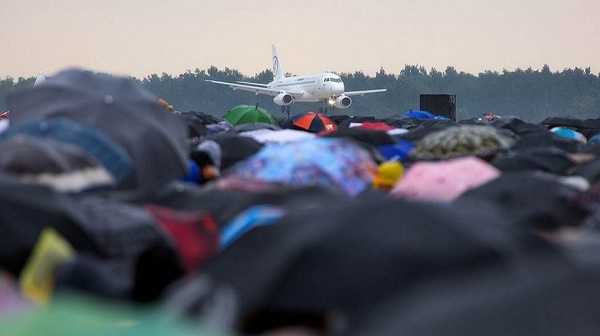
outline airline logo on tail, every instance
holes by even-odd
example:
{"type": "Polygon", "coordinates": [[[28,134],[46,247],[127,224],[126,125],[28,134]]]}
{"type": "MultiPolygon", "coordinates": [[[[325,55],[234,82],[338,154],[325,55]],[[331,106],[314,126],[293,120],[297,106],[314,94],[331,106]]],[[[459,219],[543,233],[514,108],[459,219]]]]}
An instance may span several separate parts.
{"type": "Polygon", "coordinates": [[[273,72],[274,80],[280,79],[284,78],[284,75],[282,67],[279,61],[277,50],[275,45],[272,45],[272,50],[273,68],[273,72]]]}
{"type": "Polygon", "coordinates": [[[277,77],[279,64],[278,58],[277,56],[273,56],[273,71],[274,77],[277,77]]]}

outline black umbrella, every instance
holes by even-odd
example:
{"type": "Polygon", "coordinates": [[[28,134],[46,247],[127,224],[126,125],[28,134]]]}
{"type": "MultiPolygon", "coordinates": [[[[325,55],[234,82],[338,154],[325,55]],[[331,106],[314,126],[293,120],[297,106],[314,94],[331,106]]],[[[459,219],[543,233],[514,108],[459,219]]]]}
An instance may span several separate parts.
{"type": "Polygon", "coordinates": [[[572,129],[581,133],[588,138],[595,133],[598,126],[597,123],[592,120],[583,120],[578,118],[568,117],[548,117],[539,123],[543,125],[550,129],[556,127],[566,127],[572,129]]]}
{"type": "Polygon", "coordinates": [[[184,120],[187,125],[188,133],[188,138],[198,138],[203,136],[207,133],[207,128],[205,124],[201,120],[190,114],[184,113],[178,113],[180,114],[174,113],[179,117],[184,120]]]}
{"type": "Polygon", "coordinates": [[[501,118],[488,125],[501,129],[505,129],[511,132],[516,135],[525,137],[526,136],[543,133],[547,133],[548,129],[542,125],[530,123],[524,121],[516,117],[510,117],[506,118],[501,118]]]}
{"type": "Polygon", "coordinates": [[[527,148],[517,152],[512,152],[498,158],[492,162],[494,166],[504,172],[509,171],[539,170],[561,175],[567,175],[569,169],[576,165],[569,157],[567,152],[555,147],[535,147],[533,148],[527,148]]]}
{"type": "Polygon", "coordinates": [[[597,317],[600,313],[600,292],[597,285],[600,278],[600,272],[597,264],[585,267],[574,267],[561,260],[555,260],[556,255],[549,254],[538,258],[537,263],[531,263],[529,269],[517,272],[504,268],[470,274],[469,276],[442,279],[413,289],[410,294],[402,293],[391,296],[383,301],[354,313],[349,319],[356,328],[345,335],[442,335],[446,336],[481,335],[517,335],[521,336],[538,335],[586,335],[595,334],[600,328],[600,323],[597,317]]]}
{"type": "MultiPolygon", "coordinates": [[[[411,141],[418,141],[426,136],[426,135],[452,127],[461,125],[451,120],[433,119],[429,119],[431,120],[426,120],[417,126],[409,129],[408,133],[399,134],[398,137],[411,141]]],[[[401,127],[386,119],[384,122],[392,126],[401,127]]]]}
{"type": "MultiPolygon", "coordinates": [[[[470,219],[475,222],[469,228],[462,223],[470,218],[443,206],[384,200],[380,196],[371,198],[351,199],[315,204],[311,207],[293,210],[284,218],[272,225],[255,228],[240,238],[207,265],[197,279],[179,289],[183,292],[208,276],[220,287],[231,287],[238,298],[239,329],[252,332],[268,329],[284,320],[304,324],[383,300],[388,294],[401,290],[408,291],[416,284],[498,264],[509,259],[506,255],[509,243],[493,243],[489,234],[480,234],[478,230],[485,231],[481,215],[470,219]]],[[[187,303],[197,303],[189,308],[196,312],[206,296],[198,292],[195,296],[186,298],[187,303]]],[[[523,230],[520,235],[529,235],[523,230]]]]}
{"type": "Polygon", "coordinates": [[[19,135],[0,142],[0,171],[7,173],[29,183],[46,185],[58,190],[68,192],[78,192],[83,190],[101,187],[113,186],[116,181],[112,174],[83,150],[75,145],[51,140],[43,141],[35,138],[19,135]]]}
{"type": "Polygon", "coordinates": [[[355,128],[340,128],[335,131],[322,135],[326,137],[347,138],[353,140],[363,142],[377,147],[378,146],[388,145],[397,143],[395,138],[384,131],[380,131],[367,129],[355,128]]]}
{"type": "Polygon", "coordinates": [[[188,150],[186,126],[185,122],[157,104],[157,98],[130,78],[121,78],[74,69],[61,72],[37,86],[16,91],[7,97],[7,104],[11,111],[11,126],[36,119],[47,119],[61,117],[92,125],[121,144],[135,163],[136,171],[120,184],[121,188],[151,190],[167,182],[185,176],[188,168],[188,150]]]}
{"type": "Polygon", "coordinates": [[[15,275],[19,274],[31,252],[42,230],[48,227],[53,228],[71,244],[76,251],[86,251],[96,254],[100,251],[91,238],[86,233],[81,224],[81,218],[72,211],[70,198],[47,187],[38,185],[19,183],[12,178],[8,178],[4,175],[0,175],[0,227],[0,236],[4,237],[0,251],[0,266],[15,275]]]}
{"type": "Polygon", "coordinates": [[[353,116],[345,115],[335,115],[331,116],[328,116],[328,118],[335,122],[338,126],[340,128],[350,128],[350,124],[355,123],[371,122],[375,122],[378,121],[375,117],[371,116],[363,116],[357,115],[353,116]]]}
{"type": "Polygon", "coordinates": [[[113,175],[118,183],[134,171],[134,165],[131,159],[122,146],[109,137],[91,126],[82,124],[71,120],[60,118],[56,118],[52,120],[38,120],[14,125],[0,134],[0,141],[6,141],[16,136],[25,136],[48,141],[55,141],[76,146],[84,151],[95,159],[113,175]]]}
{"type": "Polygon", "coordinates": [[[579,191],[560,182],[557,175],[539,172],[505,172],[498,178],[479,187],[468,191],[461,195],[454,203],[460,206],[468,206],[476,207],[480,204],[487,204],[498,209],[499,216],[503,216],[508,222],[528,229],[553,230],[563,227],[577,227],[591,214],[584,207],[576,203],[575,199],[579,193],[579,191]]]}
{"type": "Polygon", "coordinates": [[[259,151],[264,145],[250,137],[242,136],[235,133],[221,133],[214,135],[207,136],[202,140],[212,140],[221,146],[221,170],[224,171],[236,163],[259,151]]]}
{"type": "Polygon", "coordinates": [[[189,115],[194,117],[199,120],[204,124],[206,125],[211,124],[215,124],[224,120],[221,118],[219,118],[212,115],[204,112],[192,111],[187,111],[185,112],[181,112],[181,114],[185,115],[189,115]]]}
{"type": "Polygon", "coordinates": [[[552,133],[548,131],[549,132],[541,132],[527,135],[516,140],[510,149],[518,151],[526,148],[547,147],[555,147],[570,153],[576,153],[580,151],[582,147],[582,144],[576,140],[568,139],[552,133]]]}
{"type": "Polygon", "coordinates": [[[600,159],[596,159],[589,162],[584,163],[574,168],[570,175],[581,176],[585,178],[592,184],[598,183],[600,180],[600,159]]]}

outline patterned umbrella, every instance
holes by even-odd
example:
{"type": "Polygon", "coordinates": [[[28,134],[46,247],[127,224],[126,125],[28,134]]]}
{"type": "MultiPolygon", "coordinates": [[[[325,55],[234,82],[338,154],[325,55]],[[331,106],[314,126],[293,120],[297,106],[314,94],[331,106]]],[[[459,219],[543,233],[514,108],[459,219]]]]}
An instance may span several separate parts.
{"type": "Polygon", "coordinates": [[[436,160],[461,157],[466,156],[476,156],[482,158],[488,158],[492,157],[503,149],[507,149],[510,145],[510,139],[504,136],[496,129],[490,126],[472,125],[465,125],[463,126],[449,127],[429,134],[418,141],[414,149],[410,152],[410,157],[417,160],[436,160]]]}
{"type": "Polygon", "coordinates": [[[292,124],[296,127],[309,132],[318,133],[324,131],[333,131],[338,129],[337,124],[330,119],[322,114],[314,112],[305,112],[292,117],[292,124]]]}
{"type": "Polygon", "coordinates": [[[454,159],[444,160],[433,162],[418,162],[411,166],[406,173],[395,185],[390,192],[390,196],[400,198],[425,201],[430,201],[449,202],[453,201],[466,191],[477,187],[490,181],[500,176],[500,171],[485,161],[475,157],[463,157],[454,159]]]}
{"type": "Polygon", "coordinates": [[[365,190],[370,185],[377,170],[377,166],[367,151],[347,140],[328,138],[315,138],[306,140],[282,144],[274,144],[264,147],[257,153],[235,166],[229,176],[253,180],[297,186],[318,185],[341,191],[349,195],[354,196],[365,190]]]}
{"type": "Polygon", "coordinates": [[[238,105],[227,112],[227,113],[223,118],[230,122],[233,125],[237,125],[249,123],[254,123],[259,122],[277,125],[277,120],[266,110],[257,106],[247,105],[238,105]]]}

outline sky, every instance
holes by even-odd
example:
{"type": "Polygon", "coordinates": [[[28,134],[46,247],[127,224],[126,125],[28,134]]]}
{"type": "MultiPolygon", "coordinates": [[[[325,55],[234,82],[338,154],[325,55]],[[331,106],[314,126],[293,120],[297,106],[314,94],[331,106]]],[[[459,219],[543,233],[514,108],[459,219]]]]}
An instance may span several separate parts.
{"type": "Polygon", "coordinates": [[[74,67],[140,78],[153,74],[166,73],[176,75],[197,69],[204,70],[212,66],[235,69],[245,75],[252,76],[271,67],[271,44],[276,44],[284,71],[298,75],[331,71],[339,73],[361,71],[371,76],[382,68],[388,73],[398,74],[407,64],[444,71],[447,66],[476,75],[481,72],[532,68],[536,70],[547,64],[553,72],[568,68],[589,68],[597,75],[600,71],[600,0],[328,0],[71,0],[0,0],[0,41],[3,47],[0,62],[0,78],[34,77],[39,70],[51,75],[66,68],[74,67]]]}

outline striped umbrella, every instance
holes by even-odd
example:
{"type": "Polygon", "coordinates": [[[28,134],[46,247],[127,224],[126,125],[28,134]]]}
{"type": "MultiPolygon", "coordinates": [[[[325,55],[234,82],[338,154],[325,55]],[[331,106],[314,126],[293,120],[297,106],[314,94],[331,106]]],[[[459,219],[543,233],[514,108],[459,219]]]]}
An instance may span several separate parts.
{"type": "Polygon", "coordinates": [[[311,132],[316,133],[327,131],[327,132],[337,130],[337,124],[330,119],[322,114],[314,112],[305,112],[292,117],[292,124],[297,128],[307,131],[311,132]]]}

